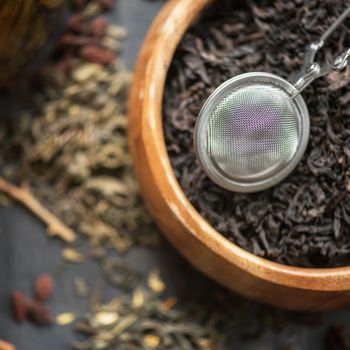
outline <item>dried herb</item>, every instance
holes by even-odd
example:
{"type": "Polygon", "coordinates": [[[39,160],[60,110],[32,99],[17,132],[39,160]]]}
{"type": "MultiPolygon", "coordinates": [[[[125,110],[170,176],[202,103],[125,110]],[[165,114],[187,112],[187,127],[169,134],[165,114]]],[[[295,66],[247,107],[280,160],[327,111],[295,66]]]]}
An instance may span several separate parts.
{"type": "Polygon", "coordinates": [[[66,248],[62,250],[62,255],[64,259],[65,260],[72,263],[81,263],[85,261],[85,259],[83,255],[78,251],[74,249],[70,248],[66,248]]]}
{"type": "Polygon", "coordinates": [[[77,317],[75,313],[69,312],[67,313],[63,313],[57,316],[56,319],[56,324],[61,325],[59,326],[64,326],[68,325],[72,323],[76,320],[77,317]]]}
{"type": "MultiPolygon", "coordinates": [[[[4,162],[3,173],[14,182],[20,183],[24,181],[29,184],[32,192],[56,215],[67,225],[88,236],[93,247],[113,248],[119,252],[126,252],[135,241],[147,245],[157,244],[157,235],[139,195],[138,187],[133,175],[130,158],[127,149],[125,108],[127,91],[131,76],[120,64],[105,66],[75,60],[67,76],[61,75],[55,67],[46,69],[43,79],[43,89],[34,99],[36,109],[32,118],[25,115],[2,126],[6,131],[0,141],[4,162]]],[[[119,30],[115,28],[106,31],[114,37],[119,30]]]]}
{"type": "Polygon", "coordinates": [[[82,277],[77,277],[74,282],[75,286],[75,292],[78,298],[85,298],[87,297],[89,292],[88,289],[87,285],[85,281],[82,277]]]}
{"type": "MultiPolygon", "coordinates": [[[[332,74],[309,87],[304,94],[311,114],[311,136],[308,149],[301,163],[289,178],[272,189],[259,193],[247,195],[231,193],[218,187],[208,179],[200,168],[193,150],[193,128],[201,107],[211,92],[224,81],[238,74],[251,71],[271,72],[292,81],[302,66],[306,45],[318,38],[347,5],[343,0],[315,0],[273,1],[263,0],[234,2],[218,0],[185,35],[177,51],[167,83],[164,101],[164,125],[167,147],[174,172],[187,196],[203,217],[218,231],[233,242],[256,255],[285,264],[306,267],[331,267],[348,265],[350,256],[350,195],[349,191],[350,137],[349,109],[350,93],[349,81],[350,69],[342,74],[332,74]]],[[[349,46],[348,30],[350,19],[333,37],[318,59],[328,62],[337,53],[349,46]]]]}
{"type": "Polygon", "coordinates": [[[113,300],[106,304],[96,304],[91,314],[76,324],[77,330],[87,335],[87,340],[74,344],[74,349],[80,350],[105,349],[150,349],[154,348],[178,350],[211,349],[218,349],[220,340],[218,330],[224,328],[222,322],[225,316],[221,313],[212,312],[208,315],[201,309],[200,305],[193,305],[182,308],[173,303],[173,299],[152,291],[136,288],[131,296],[113,300]]]}

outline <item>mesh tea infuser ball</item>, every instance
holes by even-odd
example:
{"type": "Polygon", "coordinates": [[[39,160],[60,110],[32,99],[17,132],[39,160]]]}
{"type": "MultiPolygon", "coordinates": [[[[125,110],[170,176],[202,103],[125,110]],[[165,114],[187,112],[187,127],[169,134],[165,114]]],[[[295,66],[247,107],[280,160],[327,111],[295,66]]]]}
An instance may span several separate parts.
{"type": "Polygon", "coordinates": [[[307,147],[310,129],[310,122],[308,109],[304,100],[300,93],[313,81],[333,71],[341,71],[346,67],[350,58],[350,48],[335,59],[333,63],[322,67],[315,61],[316,54],[324,46],[325,42],[350,13],[350,6],[325,33],[318,41],[311,44],[307,51],[303,69],[295,83],[293,84],[278,76],[267,73],[255,72],[239,75],[229,80],[216,89],[204,105],[198,117],[194,133],[194,143],[197,156],[203,169],[212,181],[224,188],[231,191],[247,193],[256,192],[272,187],[288,176],[295,168],[302,158],[307,147]]]}

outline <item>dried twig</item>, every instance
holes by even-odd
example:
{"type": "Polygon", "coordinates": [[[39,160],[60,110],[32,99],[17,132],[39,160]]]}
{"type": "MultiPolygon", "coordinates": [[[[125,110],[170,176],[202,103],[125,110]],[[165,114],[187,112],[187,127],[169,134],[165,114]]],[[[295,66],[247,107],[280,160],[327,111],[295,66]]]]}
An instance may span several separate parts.
{"type": "Polygon", "coordinates": [[[57,236],[67,242],[71,242],[75,240],[75,235],[73,231],[52,214],[45,208],[41,204],[28,190],[15,186],[4,179],[0,177],[0,190],[9,196],[23,205],[35,214],[39,218],[48,226],[48,232],[50,236],[57,236]]]}

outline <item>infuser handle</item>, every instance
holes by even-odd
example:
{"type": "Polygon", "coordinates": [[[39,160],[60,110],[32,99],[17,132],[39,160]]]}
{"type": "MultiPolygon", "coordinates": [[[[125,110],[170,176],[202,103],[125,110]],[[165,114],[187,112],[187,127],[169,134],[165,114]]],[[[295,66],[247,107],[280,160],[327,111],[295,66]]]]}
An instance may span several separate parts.
{"type": "Polygon", "coordinates": [[[328,74],[332,72],[339,72],[345,69],[349,65],[350,57],[350,48],[346,50],[346,51],[336,58],[332,64],[329,64],[322,67],[317,63],[313,63],[307,72],[302,76],[298,78],[294,85],[298,91],[293,95],[293,98],[299,94],[309,85],[315,80],[328,74]]]}
{"type": "Polygon", "coordinates": [[[315,61],[316,56],[319,51],[323,48],[325,44],[328,39],[333,33],[344,21],[349,15],[350,13],[350,5],[335,22],[326,31],[321,37],[320,39],[312,43],[308,46],[305,58],[304,63],[303,69],[300,75],[305,75],[312,67],[315,61]]]}
{"type": "Polygon", "coordinates": [[[326,31],[321,37],[320,39],[310,44],[308,47],[305,58],[303,68],[301,72],[298,76],[294,85],[296,88],[296,93],[291,97],[294,98],[298,95],[309,85],[315,80],[334,71],[341,71],[346,68],[349,63],[350,57],[350,48],[343,53],[335,59],[333,63],[322,67],[314,61],[319,50],[322,49],[328,39],[333,33],[344,21],[348,17],[350,13],[350,5],[342,14],[326,31]]]}

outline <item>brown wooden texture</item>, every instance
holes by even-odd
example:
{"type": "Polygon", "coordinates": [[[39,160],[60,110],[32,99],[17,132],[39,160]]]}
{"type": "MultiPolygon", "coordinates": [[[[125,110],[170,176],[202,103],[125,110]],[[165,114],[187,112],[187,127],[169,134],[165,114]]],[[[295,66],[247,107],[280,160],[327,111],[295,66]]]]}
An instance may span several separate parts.
{"type": "Polygon", "coordinates": [[[293,310],[316,311],[335,309],[350,305],[350,268],[318,269],[295,268],[276,263],[257,257],[225,239],[204,220],[190,203],[175,178],[167,153],[163,134],[162,117],[162,103],[165,81],[175,50],[184,33],[199,14],[213,0],[169,0],[150,29],[139,56],[129,102],[129,139],[133,160],[142,191],[148,206],[157,224],[171,243],[175,246],[182,255],[201,271],[229,289],[247,297],[282,308],[293,310]]]}
{"type": "Polygon", "coordinates": [[[0,2],[0,60],[1,64],[0,79],[0,85],[6,85],[6,83],[13,83],[12,79],[23,72],[27,74],[28,64],[32,64],[37,69],[35,62],[38,56],[50,39],[64,15],[64,9],[66,4],[66,0],[44,0],[40,1],[34,0],[4,0],[0,2]]]}

